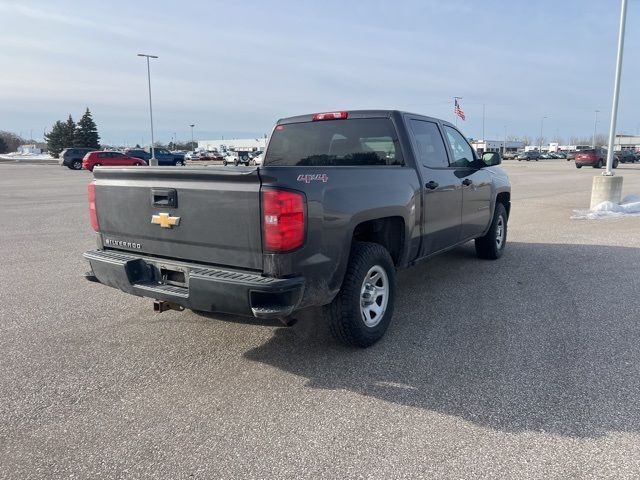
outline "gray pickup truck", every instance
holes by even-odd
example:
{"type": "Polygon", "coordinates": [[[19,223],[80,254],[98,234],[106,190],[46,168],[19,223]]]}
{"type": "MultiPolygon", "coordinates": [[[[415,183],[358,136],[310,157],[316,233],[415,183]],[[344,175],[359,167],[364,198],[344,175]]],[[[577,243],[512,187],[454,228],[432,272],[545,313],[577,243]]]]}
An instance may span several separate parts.
{"type": "Polygon", "coordinates": [[[396,271],[473,239],[478,257],[497,260],[505,250],[510,203],[510,185],[497,153],[487,153],[480,159],[459,130],[445,121],[405,112],[372,110],[319,113],[283,119],[276,122],[261,167],[96,168],[89,189],[90,218],[97,235],[98,248],[84,254],[91,267],[85,278],[140,296],[155,299],[154,308],[219,312],[290,321],[296,310],[322,305],[335,336],[352,345],[366,348],[382,337],[392,319],[396,289],[396,271]]]}

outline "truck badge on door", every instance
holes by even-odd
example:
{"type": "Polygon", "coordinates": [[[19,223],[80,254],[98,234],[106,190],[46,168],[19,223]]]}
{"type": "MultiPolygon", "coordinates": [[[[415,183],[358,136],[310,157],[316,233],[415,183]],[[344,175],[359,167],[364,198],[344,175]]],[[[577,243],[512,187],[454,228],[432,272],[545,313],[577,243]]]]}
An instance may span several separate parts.
{"type": "Polygon", "coordinates": [[[160,213],[157,215],[152,215],[151,224],[159,224],[163,228],[172,228],[172,226],[178,226],[180,221],[180,217],[175,217],[171,216],[167,213],[160,213]]]}

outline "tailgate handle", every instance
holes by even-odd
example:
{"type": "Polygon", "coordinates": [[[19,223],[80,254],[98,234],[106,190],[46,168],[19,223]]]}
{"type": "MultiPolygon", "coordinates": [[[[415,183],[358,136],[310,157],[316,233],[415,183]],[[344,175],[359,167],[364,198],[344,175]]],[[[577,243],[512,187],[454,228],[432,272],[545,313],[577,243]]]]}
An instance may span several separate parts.
{"type": "Polygon", "coordinates": [[[166,207],[172,207],[174,208],[178,206],[177,191],[174,189],[162,189],[154,188],[151,190],[152,204],[153,206],[166,207]]]}

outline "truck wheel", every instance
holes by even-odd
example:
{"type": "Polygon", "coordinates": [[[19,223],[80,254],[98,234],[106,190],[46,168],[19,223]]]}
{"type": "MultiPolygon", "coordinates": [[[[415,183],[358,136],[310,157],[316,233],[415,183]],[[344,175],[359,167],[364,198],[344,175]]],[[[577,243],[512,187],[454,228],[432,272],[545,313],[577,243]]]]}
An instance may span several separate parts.
{"type": "Polygon", "coordinates": [[[395,292],[395,266],[388,251],[379,244],[364,242],[355,242],[352,247],[349,262],[341,290],[330,305],[325,307],[330,324],[332,334],[340,340],[350,345],[365,348],[374,344],[383,336],[389,325],[393,315],[395,292]]]}
{"type": "Polygon", "coordinates": [[[507,216],[505,208],[502,203],[497,203],[491,225],[486,235],[475,239],[475,248],[478,257],[485,259],[497,259],[501,257],[505,249],[507,237],[507,216]]]}

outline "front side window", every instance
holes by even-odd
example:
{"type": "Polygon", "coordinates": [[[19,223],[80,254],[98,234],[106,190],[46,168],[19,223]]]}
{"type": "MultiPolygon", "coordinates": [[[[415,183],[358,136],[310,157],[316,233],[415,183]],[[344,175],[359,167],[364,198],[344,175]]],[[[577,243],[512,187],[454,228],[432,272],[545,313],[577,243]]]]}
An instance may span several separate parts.
{"type": "Polygon", "coordinates": [[[475,160],[472,149],[464,137],[456,130],[450,127],[445,126],[446,135],[454,157],[451,166],[458,167],[468,167],[475,160]]]}
{"type": "Polygon", "coordinates": [[[382,118],[363,119],[329,120],[278,125],[272,135],[264,160],[265,166],[347,166],[370,165],[404,165],[395,129],[390,119],[382,118]]]}

